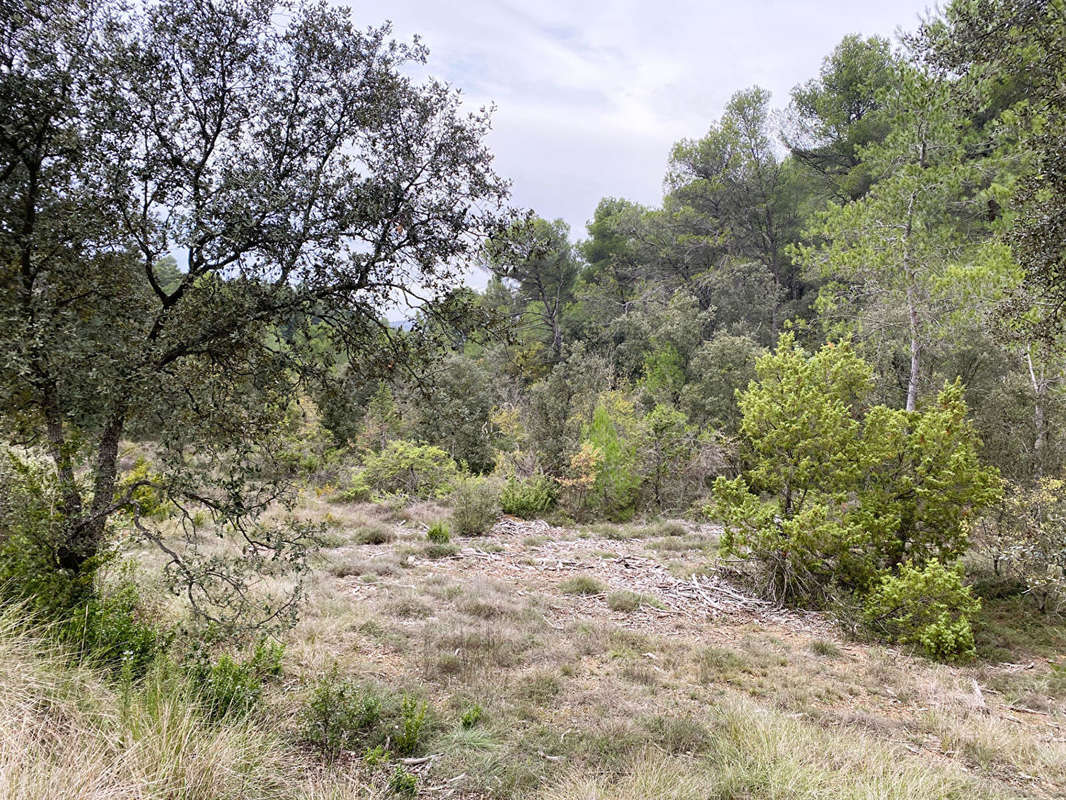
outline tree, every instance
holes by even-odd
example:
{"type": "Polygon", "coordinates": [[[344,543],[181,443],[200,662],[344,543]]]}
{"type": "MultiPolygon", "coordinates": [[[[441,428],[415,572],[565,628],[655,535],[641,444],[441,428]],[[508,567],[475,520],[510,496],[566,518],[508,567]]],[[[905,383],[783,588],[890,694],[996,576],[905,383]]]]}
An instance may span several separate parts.
{"type": "Polygon", "coordinates": [[[724,235],[726,252],[735,259],[757,261],[769,270],[776,285],[792,300],[798,299],[803,290],[799,275],[785,254],[785,247],[799,233],[798,192],[800,181],[794,166],[778,157],[769,132],[769,93],[758,87],[736,93],[731,99],[721,119],[704,138],[697,141],[683,140],[673,148],[667,182],[675,199],[710,220],[715,233],[724,235]]]}
{"type": "Polygon", "coordinates": [[[1011,228],[1006,237],[1026,275],[1022,293],[1025,306],[1035,297],[1041,314],[1035,329],[1052,341],[1063,331],[1066,306],[1066,8],[1060,0],[957,0],[948,5],[943,16],[925,24],[916,39],[924,56],[937,65],[967,77],[963,86],[969,96],[976,99],[975,114],[995,121],[997,127],[1017,142],[1028,163],[1010,197],[1011,228]]]}
{"type": "Polygon", "coordinates": [[[784,138],[794,158],[822,177],[830,197],[842,202],[858,199],[868,190],[873,177],[863,163],[862,150],[883,139],[889,128],[883,108],[884,96],[899,76],[897,59],[893,56],[890,43],[884,38],[847,35],[824,60],[818,77],[792,89],[788,124],[784,138]]]}
{"type": "Polygon", "coordinates": [[[486,266],[500,279],[513,281],[517,286],[520,299],[524,301],[531,312],[548,329],[553,363],[558,363],[562,359],[563,349],[562,315],[565,304],[570,300],[579,271],[579,266],[569,242],[569,228],[561,219],[550,222],[540,219],[515,224],[510,230],[490,243],[487,249],[486,266]]]}
{"type": "Polygon", "coordinates": [[[733,554],[754,557],[764,572],[766,593],[779,600],[819,600],[836,587],[865,594],[877,580],[908,562],[919,568],[935,558],[947,564],[963,553],[968,538],[964,519],[997,501],[1001,489],[997,471],[979,463],[978,444],[958,383],[946,386],[935,402],[919,413],[869,404],[873,372],[848,343],[828,343],[815,354],[805,353],[788,333],[782,336],[776,350],[757,359],[757,378],[739,398],[749,468],[737,479],[718,478],[714,485],[714,513],[726,522],[722,548],[733,554]]]}
{"type": "Polygon", "coordinates": [[[844,319],[857,320],[866,336],[903,336],[909,354],[905,409],[916,409],[923,371],[923,351],[944,332],[941,326],[960,303],[954,287],[980,278],[980,263],[967,258],[967,247],[972,247],[983,228],[974,224],[968,205],[976,203],[977,161],[965,161],[964,121],[957,116],[948,84],[936,75],[907,67],[902,73],[898,89],[888,100],[885,112],[892,128],[883,142],[864,151],[865,159],[880,178],[864,197],[842,205],[830,204],[807,234],[824,245],[798,248],[799,259],[823,278],[842,278],[847,285],[831,284],[822,293],[822,309],[832,317],[835,304],[844,319]]]}
{"type": "MultiPolygon", "coordinates": [[[[395,339],[378,314],[402,296],[432,301],[457,282],[457,265],[499,221],[506,188],[489,167],[486,113],[462,116],[455,91],[437,82],[417,83],[406,68],[427,58],[423,46],[391,42],[388,27],[359,30],[345,9],[299,2],[281,14],[272,0],[163,1],[135,11],[110,1],[43,0],[23,4],[0,21],[0,94],[5,110],[0,145],[0,400],[19,440],[45,444],[59,481],[64,534],[55,546],[55,567],[77,574],[105,547],[108,520],[147,486],[167,498],[191,532],[204,514],[241,540],[246,563],[296,552],[301,539],[254,523],[265,506],[286,496],[283,477],[271,469],[271,441],[278,417],[317,365],[310,326],[323,326],[332,343],[356,363],[370,352],[401,356],[378,344],[395,339]],[[154,431],[158,471],[132,482],[122,481],[118,442],[132,429],[154,431]],[[181,256],[180,277],[156,271],[168,253],[181,256]]],[[[190,550],[179,554],[136,515],[141,533],[167,550],[187,597],[204,612],[217,600],[248,597],[245,586],[190,550]]]]}

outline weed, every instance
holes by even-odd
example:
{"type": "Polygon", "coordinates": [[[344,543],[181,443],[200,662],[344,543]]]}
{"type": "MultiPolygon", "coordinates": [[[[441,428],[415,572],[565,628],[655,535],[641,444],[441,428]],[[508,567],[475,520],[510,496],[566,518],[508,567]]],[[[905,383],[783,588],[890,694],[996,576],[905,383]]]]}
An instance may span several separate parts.
{"type": "Polygon", "coordinates": [[[481,706],[475,703],[464,711],[460,718],[461,726],[465,729],[469,729],[475,726],[481,720],[483,713],[481,706]]]}
{"type": "Polygon", "coordinates": [[[588,576],[576,576],[561,583],[559,588],[563,593],[577,595],[598,595],[605,593],[605,587],[598,581],[588,576]]]}
{"type": "Polygon", "coordinates": [[[447,523],[443,521],[435,521],[429,528],[427,532],[427,538],[431,543],[441,545],[449,543],[451,538],[447,523]]]}

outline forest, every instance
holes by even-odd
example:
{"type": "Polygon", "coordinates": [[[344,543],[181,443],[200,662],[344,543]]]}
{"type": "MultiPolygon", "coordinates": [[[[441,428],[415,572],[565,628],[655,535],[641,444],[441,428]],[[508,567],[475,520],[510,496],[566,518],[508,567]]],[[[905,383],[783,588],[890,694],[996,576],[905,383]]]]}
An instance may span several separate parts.
{"type": "Polygon", "coordinates": [[[456,87],[421,75],[434,59],[421,40],[397,41],[389,25],[326,2],[257,0],[0,0],[0,796],[14,800],[387,798],[1042,798],[1066,795],[1066,6],[1062,0],[953,0],[893,39],[849,34],[783,99],[758,86],[738,87],[719,116],[665,153],[660,205],[604,196],[578,231],[546,209],[517,209],[488,149],[492,109],[469,110],[456,87]]]}

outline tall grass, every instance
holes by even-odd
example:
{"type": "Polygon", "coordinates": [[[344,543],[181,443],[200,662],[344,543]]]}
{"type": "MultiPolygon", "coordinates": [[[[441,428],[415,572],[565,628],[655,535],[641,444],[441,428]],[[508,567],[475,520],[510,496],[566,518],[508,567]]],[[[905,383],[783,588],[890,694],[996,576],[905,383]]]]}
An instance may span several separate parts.
{"type": "Polygon", "coordinates": [[[89,668],[73,665],[57,645],[21,622],[19,609],[0,607],[0,796],[6,800],[276,800],[295,798],[342,800],[370,796],[358,786],[308,777],[295,750],[252,718],[213,724],[205,719],[184,676],[160,666],[141,683],[115,686],[104,681],[89,668]]]}
{"type": "Polygon", "coordinates": [[[577,771],[538,795],[538,800],[730,800],[956,800],[1015,797],[1006,786],[990,790],[951,764],[935,764],[908,756],[902,749],[847,730],[831,732],[788,716],[766,710],[738,697],[724,702],[711,713],[710,740],[703,756],[684,758],[649,750],[634,758],[621,776],[605,777],[577,771]]]}

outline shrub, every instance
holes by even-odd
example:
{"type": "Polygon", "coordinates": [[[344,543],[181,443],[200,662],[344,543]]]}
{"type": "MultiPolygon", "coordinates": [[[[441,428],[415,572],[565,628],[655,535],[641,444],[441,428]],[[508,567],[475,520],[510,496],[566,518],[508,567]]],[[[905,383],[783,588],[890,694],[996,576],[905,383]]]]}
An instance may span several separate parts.
{"type": "Polygon", "coordinates": [[[451,521],[455,532],[461,536],[474,536],[486,533],[499,517],[499,493],[497,485],[486,477],[468,476],[457,481],[451,497],[452,510],[451,521]]]}
{"type": "Polygon", "coordinates": [[[481,719],[483,715],[483,710],[480,705],[475,703],[464,711],[460,718],[461,726],[465,729],[473,728],[481,719]]]}
{"type": "Polygon", "coordinates": [[[500,496],[500,502],[503,512],[524,519],[533,519],[549,511],[555,506],[557,498],[557,484],[546,476],[539,475],[525,480],[519,480],[513,477],[509,479],[502,489],[500,496]]]}
{"type": "Polygon", "coordinates": [[[1066,604],[1066,481],[1044,477],[1033,488],[1013,487],[996,514],[981,521],[977,526],[977,545],[990,556],[997,575],[1017,583],[1027,596],[1033,599],[1042,613],[1061,610],[1066,604]]]}
{"type": "Polygon", "coordinates": [[[428,558],[435,560],[452,557],[458,553],[458,548],[452,544],[430,544],[423,549],[423,555],[428,558]]]}
{"type": "Polygon", "coordinates": [[[401,766],[397,766],[389,779],[388,790],[391,794],[404,797],[415,797],[418,793],[418,780],[417,776],[411,773],[401,766]]]}
{"type": "Polygon", "coordinates": [[[776,350],[756,361],[758,379],[740,396],[741,430],[749,446],[751,467],[738,479],[717,478],[710,513],[724,521],[723,550],[729,554],[752,557],[762,567],[764,592],[778,600],[819,600],[836,587],[865,594],[880,576],[906,560],[920,566],[932,558],[950,562],[966,548],[966,517],[996,501],[1001,488],[997,472],[977,460],[978,440],[967,417],[960,383],[948,385],[928,408],[918,413],[867,405],[872,386],[871,369],[846,343],[827,345],[809,357],[788,334],[782,336],[776,350]]]}
{"type": "Polygon", "coordinates": [[[380,545],[392,541],[395,537],[393,530],[388,526],[384,524],[375,522],[361,527],[357,530],[353,538],[354,543],[362,545],[380,545]]]}
{"type": "Polygon", "coordinates": [[[410,497],[442,499],[451,491],[459,475],[457,464],[445,451],[435,446],[418,444],[402,440],[392,440],[378,453],[368,453],[364,458],[363,468],[353,481],[352,491],[366,487],[369,491],[383,494],[400,493],[410,497]]]}
{"type": "Polygon", "coordinates": [[[304,733],[306,740],[318,747],[331,759],[344,749],[354,749],[361,742],[370,738],[382,719],[383,703],[381,695],[370,687],[362,687],[340,678],[334,667],[314,688],[304,713],[304,733]]]}
{"type": "Polygon", "coordinates": [[[630,518],[634,511],[641,480],[637,470],[637,424],[632,403],[618,392],[605,392],[596,407],[590,424],[584,432],[586,443],[601,455],[595,473],[595,480],[587,500],[592,509],[615,521],[624,521],[630,518]]]}
{"type": "Polygon", "coordinates": [[[419,702],[408,696],[404,696],[400,708],[400,722],[392,738],[393,747],[398,754],[406,756],[414,753],[419,744],[421,735],[426,722],[427,703],[419,702]]]}
{"type": "Polygon", "coordinates": [[[865,600],[864,611],[866,622],[877,632],[894,643],[919,645],[930,658],[949,661],[971,658],[975,652],[973,635],[969,620],[980,608],[980,602],[962,582],[961,569],[944,566],[935,557],[919,568],[908,563],[901,566],[898,575],[887,574],[865,600]]]}
{"type": "Polygon", "coordinates": [[[121,667],[129,676],[138,677],[145,674],[149,666],[170,642],[171,633],[162,631],[144,619],[144,614],[137,589],[131,578],[126,578],[116,589],[99,598],[90,599],[79,609],[72,611],[63,631],[65,638],[75,643],[88,659],[102,666],[116,669],[121,667]]]}
{"type": "Polygon", "coordinates": [[[450,535],[447,523],[443,521],[435,521],[429,528],[427,532],[427,539],[434,544],[448,544],[450,541],[450,535]]]}
{"type": "Polygon", "coordinates": [[[195,657],[188,671],[199,694],[200,701],[210,719],[219,719],[229,716],[244,716],[255,708],[261,696],[264,680],[280,675],[284,648],[280,643],[260,642],[249,659],[240,661],[226,654],[221,655],[216,662],[211,663],[204,657],[195,657]]]}
{"type": "Polygon", "coordinates": [[[602,594],[605,590],[604,586],[598,581],[593,578],[586,576],[577,576],[564,581],[560,585],[560,590],[566,594],[585,595],[593,595],[602,594]]]}

